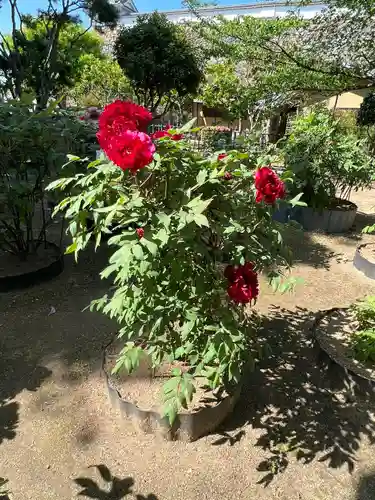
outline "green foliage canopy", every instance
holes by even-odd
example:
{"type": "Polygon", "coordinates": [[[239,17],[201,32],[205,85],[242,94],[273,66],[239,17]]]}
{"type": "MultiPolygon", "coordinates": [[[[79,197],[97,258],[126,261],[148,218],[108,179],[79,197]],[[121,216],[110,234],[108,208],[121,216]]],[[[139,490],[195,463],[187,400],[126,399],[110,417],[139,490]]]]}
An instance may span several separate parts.
{"type": "Polygon", "coordinates": [[[150,15],[138,16],[134,26],[122,28],[116,41],[114,51],[118,62],[125,74],[129,79],[139,103],[155,112],[164,99],[165,111],[172,103],[175,98],[175,93],[180,100],[189,94],[195,94],[202,78],[202,73],[193,51],[182,29],[169,21],[166,16],[156,12],[150,15]]]}
{"type": "Polygon", "coordinates": [[[101,107],[118,98],[123,99],[132,98],[132,90],[129,81],[124,75],[120,67],[116,61],[109,57],[103,57],[99,58],[93,54],[86,54],[80,57],[80,70],[79,79],[68,94],[81,106],[96,106],[101,107]]]}
{"type": "Polygon", "coordinates": [[[79,57],[83,51],[98,53],[100,46],[99,38],[81,27],[77,15],[84,12],[88,14],[92,22],[104,22],[112,26],[116,22],[118,13],[116,7],[108,0],[48,0],[46,8],[39,11],[37,18],[33,18],[20,12],[17,0],[9,0],[11,24],[11,32],[8,38],[2,33],[0,45],[0,73],[2,85],[2,92],[6,97],[9,93],[15,98],[32,88],[36,95],[39,109],[45,108],[50,97],[63,85],[70,85],[79,71],[79,57]]]}

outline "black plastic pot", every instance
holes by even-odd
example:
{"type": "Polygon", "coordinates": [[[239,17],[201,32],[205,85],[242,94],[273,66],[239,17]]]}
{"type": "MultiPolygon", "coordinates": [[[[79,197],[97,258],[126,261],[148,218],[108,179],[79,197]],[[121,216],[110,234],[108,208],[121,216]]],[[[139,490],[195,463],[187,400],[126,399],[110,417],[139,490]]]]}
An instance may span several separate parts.
{"type": "Polygon", "coordinates": [[[215,430],[233,410],[240,394],[241,386],[234,393],[223,398],[216,405],[204,407],[196,411],[184,413],[179,413],[171,427],[167,418],[162,416],[157,411],[140,409],[136,404],[123,398],[111,381],[111,377],[105,369],[106,351],[104,351],[102,368],[111,405],[125,418],[134,423],[138,429],[145,433],[161,434],[164,439],[171,440],[194,441],[205,435],[215,430]]]}
{"type": "Polygon", "coordinates": [[[366,276],[371,279],[375,279],[375,264],[367,259],[362,255],[362,249],[369,244],[362,244],[357,247],[354,257],[353,262],[354,267],[361,272],[366,276]]]}
{"type": "Polygon", "coordinates": [[[48,246],[56,248],[57,252],[57,256],[55,260],[51,261],[48,265],[23,274],[6,276],[0,277],[0,292],[6,292],[18,289],[23,289],[45,281],[47,281],[59,275],[64,270],[64,257],[61,253],[57,245],[47,242],[48,246]]]}
{"type": "Polygon", "coordinates": [[[319,211],[309,207],[299,207],[298,211],[295,215],[295,220],[301,224],[306,231],[322,231],[328,233],[343,233],[349,231],[354,223],[358,207],[354,203],[347,201],[343,201],[345,205],[351,207],[348,209],[340,209],[340,207],[332,209],[324,209],[319,211]]]}

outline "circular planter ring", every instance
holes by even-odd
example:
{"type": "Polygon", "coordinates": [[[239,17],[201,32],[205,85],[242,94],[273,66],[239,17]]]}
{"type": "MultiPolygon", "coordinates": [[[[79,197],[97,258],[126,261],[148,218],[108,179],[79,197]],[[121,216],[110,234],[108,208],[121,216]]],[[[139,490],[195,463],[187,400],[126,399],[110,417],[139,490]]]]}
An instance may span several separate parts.
{"type": "Polygon", "coordinates": [[[325,209],[321,211],[317,211],[310,207],[300,207],[296,219],[302,225],[305,230],[310,231],[319,230],[328,233],[344,233],[350,230],[354,223],[358,207],[352,202],[343,200],[343,202],[351,207],[349,210],[331,209],[325,209]]]}
{"type": "MultiPolygon", "coordinates": [[[[375,262],[371,262],[362,255],[362,249],[370,244],[362,244],[357,247],[354,257],[353,262],[354,267],[361,272],[366,276],[371,279],[375,279],[375,262]]],[[[375,244],[369,243],[373,246],[375,244]]]]}
{"type": "Polygon", "coordinates": [[[335,347],[331,335],[321,327],[323,320],[338,314],[348,311],[349,308],[332,308],[318,313],[311,328],[312,333],[320,347],[328,356],[336,364],[346,373],[355,377],[356,384],[367,392],[375,392],[375,376],[371,375],[370,371],[360,362],[338,351],[335,347]]]}
{"type": "Polygon", "coordinates": [[[44,266],[29,272],[21,274],[0,277],[0,292],[6,292],[18,289],[26,288],[42,282],[47,281],[59,275],[64,270],[64,256],[61,252],[58,246],[51,242],[47,242],[48,246],[56,249],[56,258],[46,265],[44,266]]]}
{"type": "Polygon", "coordinates": [[[114,386],[109,375],[106,370],[105,366],[107,349],[112,343],[112,341],[104,348],[102,360],[102,369],[111,405],[120,412],[121,416],[127,419],[131,419],[137,428],[146,433],[158,434],[167,440],[194,441],[205,435],[215,430],[233,410],[235,405],[239,397],[241,388],[240,385],[234,393],[225,397],[214,406],[207,406],[195,411],[188,413],[178,413],[176,418],[171,428],[167,418],[161,416],[158,412],[150,410],[143,410],[130,401],[125,400],[114,386]]]}

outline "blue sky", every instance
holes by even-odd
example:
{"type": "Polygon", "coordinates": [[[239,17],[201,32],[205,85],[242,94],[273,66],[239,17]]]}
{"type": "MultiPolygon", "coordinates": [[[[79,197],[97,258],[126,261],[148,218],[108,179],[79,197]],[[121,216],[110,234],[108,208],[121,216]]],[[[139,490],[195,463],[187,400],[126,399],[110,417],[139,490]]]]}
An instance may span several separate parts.
{"type": "MultiPolygon", "coordinates": [[[[161,2],[157,0],[134,0],[140,12],[148,12],[156,9],[161,10],[168,10],[181,8],[181,0],[164,0],[161,2]]],[[[21,12],[23,13],[36,14],[38,8],[43,8],[48,4],[48,0],[18,0],[18,4],[21,12]]],[[[0,32],[8,32],[10,29],[10,20],[8,4],[8,0],[3,0],[3,7],[0,11],[0,32]]],[[[216,4],[227,4],[225,5],[244,3],[251,3],[255,0],[216,0],[216,4]]]]}

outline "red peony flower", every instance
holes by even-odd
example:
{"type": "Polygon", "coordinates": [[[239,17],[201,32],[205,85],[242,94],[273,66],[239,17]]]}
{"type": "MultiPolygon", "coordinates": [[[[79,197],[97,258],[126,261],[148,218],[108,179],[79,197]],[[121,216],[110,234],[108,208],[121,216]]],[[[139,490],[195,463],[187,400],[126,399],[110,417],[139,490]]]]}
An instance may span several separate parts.
{"type": "Polygon", "coordinates": [[[169,137],[172,140],[176,141],[180,140],[184,138],[183,134],[170,134],[169,131],[172,128],[171,125],[166,125],[163,129],[156,132],[151,135],[152,139],[155,140],[165,137],[169,137]]]}
{"type": "Polygon", "coordinates": [[[224,179],[226,180],[230,180],[234,177],[233,176],[230,172],[226,171],[224,174],[224,179]]]}
{"type": "Polygon", "coordinates": [[[144,237],[144,229],[142,228],[137,228],[136,231],[139,238],[140,239],[144,237]]]}
{"type": "Polygon", "coordinates": [[[285,188],[284,184],[277,175],[271,168],[265,166],[258,169],[255,174],[255,186],[257,191],[256,196],[256,202],[259,203],[263,200],[267,204],[275,204],[276,199],[280,199],[284,198],[285,194],[285,188]]]}
{"type": "Polygon", "coordinates": [[[259,293],[259,287],[258,276],[254,270],[254,265],[252,262],[248,262],[243,265],[235,266],[230,265],[225,268],[224,275],[229,280],[229,286],[227,290],[228,295],[234,302],[243,304],[250,303],[252,300],[256,301],[259,293]]]}
{"type": "Polygon", "coordinates": [[[105,141],[108,137],[117,134],[119,134],[125,130],[135,130],[146,131],[149,123],[152,119],[152,114],[145,108],[129,101],[117,100],[105,107],[99,118],[99,133],[102,141],[105,141]]]}
{"type": "Polygon", "coordinates": [[[219,154],[217,159],[220,161],[221,160],[222,160],[227,157],[227,154],[226,153],[222,153],[220,154],[219,154]]]}
{"type": "Polygon", "coordinates": [[[109,159],[123,170],[129,169],[134,173],[147,165],[152,161],[155,150],[155,146],[152,142],[150,136],[142,132],[127,130],[118,135],[114,135],[106,140],[104,149],[109,159]]]}

